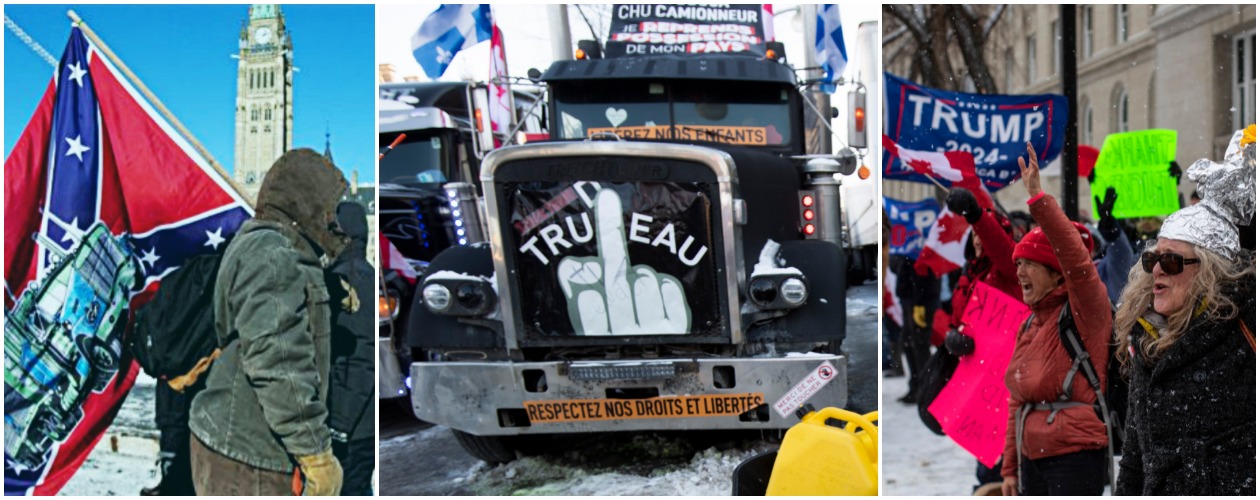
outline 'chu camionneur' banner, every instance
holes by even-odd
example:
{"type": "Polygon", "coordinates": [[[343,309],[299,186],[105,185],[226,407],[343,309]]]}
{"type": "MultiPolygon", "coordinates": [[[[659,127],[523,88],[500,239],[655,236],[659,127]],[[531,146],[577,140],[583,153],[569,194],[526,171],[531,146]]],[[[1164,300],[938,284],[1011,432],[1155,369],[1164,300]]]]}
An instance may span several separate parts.
{"type": "MultiPolygon", "coordinates": [[[[885,91],[886,101],[885,132],[894,142],[908,149],[924,151],[962,151],[974,154],[977,173],[990,193],[1013,183],[1019,176],[1017,157],[1027,154],[1025,142],[1031,142],[1037,153],[1042,169],[1058,157],[1062,149],[1068,109],[1066,97],[1053,94],[1031,95],[986,95],[951,92],[924,87],[885,72],[885,91]]],[[[929,181],[905,166],[895,156],[884,154],[884,177],[924,183],[929,181]]]]}
{"type": "Polygon", "coordinates": [[[762,21],[762,6],[758,4],[685,5],[658,4],[616,4],[613,9],[605,51],[607,57],[671,54],[742,53],[763,54],[765,50],[765,39],[762,21]]]}

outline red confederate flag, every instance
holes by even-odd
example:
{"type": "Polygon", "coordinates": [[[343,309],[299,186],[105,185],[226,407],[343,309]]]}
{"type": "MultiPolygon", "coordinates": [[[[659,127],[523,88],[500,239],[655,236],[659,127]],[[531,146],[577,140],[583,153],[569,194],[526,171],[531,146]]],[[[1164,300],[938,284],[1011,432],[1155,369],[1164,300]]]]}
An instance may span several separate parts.
{"type": "Polygon", "coordinates": [[[993,205],[988,193],[982,186],[982,182],[975,171],[975,157],[970,153],[955,151],[945,152],[919,151],[907,149],[899,146],[889,136],[883,135],[883,146],[888,153],[902,160],[902,164],[912,168],[915,172],[938,179],[946,187],[956,186],[970,190],[976,197],[982,209],[991,209],[993,205]]]}
{"type": "Polygon", "coordinates": [[[109,426],[139,371],[129,351],[121,348],[131,309],[150,299],[162,278],[189,257],[221,249],[252,210],[221,175],[169,126],[75,27],[51,83],[4,166],[5,344],[5,495],[54,494],[68,481],[109,426]]]}

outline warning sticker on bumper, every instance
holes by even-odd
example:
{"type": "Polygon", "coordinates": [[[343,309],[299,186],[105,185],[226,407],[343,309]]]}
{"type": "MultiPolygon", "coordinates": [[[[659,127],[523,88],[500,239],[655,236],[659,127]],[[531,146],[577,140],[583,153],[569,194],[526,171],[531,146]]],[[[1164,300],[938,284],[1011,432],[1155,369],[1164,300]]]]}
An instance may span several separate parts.
{"type": "Polygon", "coordinates": [[[746,412],[765,402],[763,393],[684,396],[629,400],[595,399],[591,400],[527,401],[523,403],[532,424],[625,419],[656,418],[678,418],[728,416],[735,416],[746,412]]]}
{"type": "Polygon", "coordinates": [[[774,404],[774,409],[781,417],[786,418],[818,392],[834,378],[837,373],[836,367],[828,361],[825,361],[812,372],[802,380],[774,404]]]}

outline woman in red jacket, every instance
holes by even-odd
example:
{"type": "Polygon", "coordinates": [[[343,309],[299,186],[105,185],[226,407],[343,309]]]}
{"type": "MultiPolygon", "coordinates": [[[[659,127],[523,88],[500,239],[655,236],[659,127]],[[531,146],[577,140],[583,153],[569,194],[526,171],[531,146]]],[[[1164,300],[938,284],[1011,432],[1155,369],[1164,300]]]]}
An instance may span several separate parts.
{"type": "Polygon", "coordinates": [[[1010,408],[1002,471],[1004,495],[1100,495],[1108,479],[1106,427],[1093,408],[1097,398],[1083,374],[1077,371],[1065,393],[1064,387],[1072,362],[1059,337],[1058,320],[1065,304],[1070,304],[1071,314],[1095,369],[1105,386],[1107,352],[1112,326],[1110,306],[1106,290],[1090,258],[1093,242],[1086,228],[1069,220],[1053,198],[1041,190],[1035,151],[1029,143],[1029,164],[1019,159],[1024,184],[1030,196],[1029,210],[1040,227],[1027,234],[1015,247],[1014,256],[1023,300],[1034,313],[1018,336],[1005,381],[1010,393],[1010,408]]]}

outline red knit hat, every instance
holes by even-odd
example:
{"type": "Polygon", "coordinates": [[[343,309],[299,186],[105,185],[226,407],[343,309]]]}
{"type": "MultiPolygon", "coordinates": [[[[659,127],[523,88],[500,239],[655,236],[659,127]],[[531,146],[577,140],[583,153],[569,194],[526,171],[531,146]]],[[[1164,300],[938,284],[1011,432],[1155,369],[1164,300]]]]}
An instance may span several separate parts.
{"type": "MultiPolygon", "coordinates": [[[[1016,245],[1011,259],[1024,258],[1047,266],[1062,274],[1061,265],[1055,255],[1048,239],[1040,226],[1027,233],[1016,245]]],[[[1071,222],[1080,235],[1086,248],[1088,254],[1092,254],[1094,242],[1087,228],[1079,223],[1071,222]]]]}

